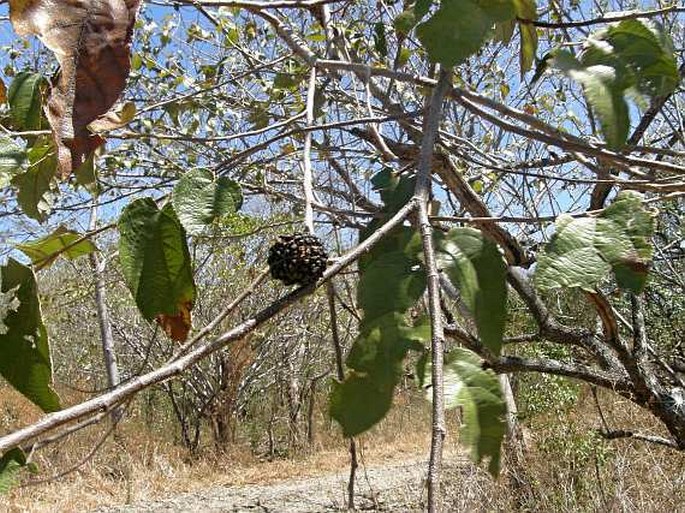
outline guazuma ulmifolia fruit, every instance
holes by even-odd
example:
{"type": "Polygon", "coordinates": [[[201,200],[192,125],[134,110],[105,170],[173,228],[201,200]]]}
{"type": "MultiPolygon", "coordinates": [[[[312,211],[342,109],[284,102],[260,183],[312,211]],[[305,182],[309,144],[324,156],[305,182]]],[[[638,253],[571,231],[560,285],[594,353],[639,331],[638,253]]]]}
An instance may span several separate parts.
{"type": "Polygon", "coordinates": [[[281,235],[279,239],[269,250],[268,262],[272,278],[282,281],[286,285],[302,285],[316,281],[322,276],[326,268],[328,256],[320,240],[315,236],[304,233],[298,233],[291,235],[281,235]]]}

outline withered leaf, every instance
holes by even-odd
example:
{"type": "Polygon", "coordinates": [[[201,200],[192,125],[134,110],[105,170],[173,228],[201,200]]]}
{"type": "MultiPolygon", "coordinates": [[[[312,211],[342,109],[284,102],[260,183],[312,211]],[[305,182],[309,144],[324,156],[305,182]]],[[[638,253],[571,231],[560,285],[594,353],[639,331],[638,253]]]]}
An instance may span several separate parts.
{"type": "Polygon", "coordinates": [[[128,102],[118,108],[117,110],[113,109],[89,124],[88,128],[93,132],[99,133],[106,132],[120,128],[127,125],[136,115],[136,108],[134,102],[128,102]]]}
{"type": "Polygon", "coordinates": [[[58,153],[58,168],[63,178],[79,167],[90,153],[105,141],[101,137],[90,135],[87,125],[110,110],[123,91],[130,69],[130,47],[133,29],[140,0],[10,0],[10,15],[13,26],[19,35],[36,35],[55,55],[60,65],[60,71],[53,81],[46,113],[52,129],[58,153]]]}
{"type": "Polygon", "coordinates": [[[159,314],[156,318],[157,321],[167,335],[173,340],[178,342],[182,342],[186,340],[190,330],[192,328],[191,313],[193,306],[192,302],[186,302],[179,305],[178,313],[174,315],[164,314],[159,314]]]}

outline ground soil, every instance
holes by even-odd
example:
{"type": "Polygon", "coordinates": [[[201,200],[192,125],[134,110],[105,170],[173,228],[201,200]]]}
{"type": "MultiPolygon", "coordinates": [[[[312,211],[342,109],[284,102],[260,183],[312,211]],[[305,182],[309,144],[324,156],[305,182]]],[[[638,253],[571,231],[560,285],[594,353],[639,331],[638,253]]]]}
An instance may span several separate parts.
{"type": "MultiPolygon", "coordinates": [[[[305,478],[285,480],[268,484],[231,486],[218,486],[199,492],[187,493],[154,502],[140,502],[125,506],[109,507],[97,509],[97,513],[141,513],[145,512],[170,513],[267,512],[280,513],[304,513],[344,511],[348,476],[348,471],[305,478]]],[[[414,459],[407,461],[358,468],[356,483],[356,509],[363,511],[394,511],[401,512],[422,511],[426,495],[425,481],[426,473],[426,459],[414,459]]],[[[448,458],[445,464],[449,470],[468,464],[464,456],[456,455],[448,458]]]]}

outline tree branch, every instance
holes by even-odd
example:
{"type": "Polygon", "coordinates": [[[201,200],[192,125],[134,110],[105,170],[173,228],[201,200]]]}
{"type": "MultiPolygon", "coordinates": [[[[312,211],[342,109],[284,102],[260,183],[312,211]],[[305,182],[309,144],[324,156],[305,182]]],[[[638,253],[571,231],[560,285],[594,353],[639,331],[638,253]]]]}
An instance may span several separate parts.
{"type": "Polygon", "coordinates": [[[623,438],[631,438],[655,444],[668,447],[672,449],[681,450],[675,441],[658,436],[639,433],[628,430],[613,430],[609,431],[603,430],[598,430],[598,433],[603,437],[609,440],[613,440],[623,438]]]}
{"type": "Polygon", "coordinates": [[[428,511],[433,513],[441,510],[440,488],[443,442],[446,434],[443,373],[444,353],[444,339],[440,303],[440,289],[439,276],[433,244],[433,231],[429,220],[427,206],[430,196],[431,188],[433,152],[442,112],[442,104],[451,80],[451,68],[441,69],[438,85],[432,94],[424,126],[424,131],[417,168],[417,175],[415,197],[418,203],[419,221],[427,278],[430,316],[431,320],[432,396],[433,401],[431,449],[428,470],[428,511]]]}

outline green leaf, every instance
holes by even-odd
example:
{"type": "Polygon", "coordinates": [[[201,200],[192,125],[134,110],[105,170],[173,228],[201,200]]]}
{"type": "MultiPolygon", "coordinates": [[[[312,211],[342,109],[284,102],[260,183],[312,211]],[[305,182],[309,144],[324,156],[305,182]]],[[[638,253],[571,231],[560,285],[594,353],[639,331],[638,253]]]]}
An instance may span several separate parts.
{"type": "Polygon", "coordinates": [[[28,152],[29,168],[23,173],[15,176],[10,183],[17,189],[17,201],[26,215],[41,222],[46,220],[52,209],[56,188],[54,184],[57,165],[57,158],[52,144],[47,138],[39,138],[28,152]]]}
{"type": "Polygon", "coordinates": [[[399,175],[391,168],[384,168],[373,176],[370,180],[374,190],[379,194],[384,204],[384,213],[394,213],[407,203],[414,193],[416,178],[414,175],[399,175]]]}
{"type": "Polygon", "coordinates": [[[14,176],[21,171],[22,166],[26,158],[26,151],[11,139],[5,136],[0,136],[0,188],[6,187],[14,176]]]}
{"type": "Polygon", "coordinates": [[[133,52],[131,58],[131,69],[135,71],[141,69],[143,63],[140,54],[136,52],[133,52]]]}
{"type": "Polygon", "coordinates": [[[409,61],[412,55],[412,51],[407,48],[403,47],[402,49],[401,47],[399,54],[397,58],[397,68],[399,69],[405,66],[409,61]]]}
{"type": "MultiPolygon", "coordinates": [[[[405,311],[415,303],[421,297],[426,286],[426,279],[418,255],[412,256],[406,253],[400,247],[388,252],[373,254],[360,279],[357,293],[359,305],[364,311],[365,317],[372,319],[394,311],[405,311]]],[[[418,238],[418,234],[414,233],[414,237],[418,238]]]]}
{"type": "MultiPolygon", "coordinates": [[[[521,47],[519,56],[520,60],[520,73],[522,77],[531,67],[535,60],[538,45],[537,28],[531,23],[524,23],[518,22],[519,27],[521,47]]],[[[537,8],[535,0],[514,0],[515,11],[518,18],[522,19],[535,21],[537,18],[537,8]]]]}
{"type": "Polygon", "coordinates": [[[639,293],[644,289],[653,252],[650,240],[654,227],[654,216],[645,209],[638,193],[626,191],[619,194],[614,202],[599,217],[575,219],[567,215],[559,216],[555,233],[538,260],[534,278],[537,286],[543,290],[564,287],[577,287],[593,292],[599,283],[612,269],[619,287],[639,293]]]}
{"type": "Polygon", "coordinates": [[[42,107],[42,88],[46,86],[47,82],[43,76],[39,74],[27,72],[22,72],[17,74],[10,86],[7,95],[8,103],[10,107],[10,111],[15,127],[19,130],[37,130],[42,128],[42,120],[43,116],[42,107]]]}
{"type": "Polygon", "coordinates": [[[516,14],[515,3],[511,0],[477,0],[477,5],[489,16],[492,21],[492,25],[513,19],[515,18],[516,14]]]}
{"type": "Polygon", "coordinates": [[[399,37],[406,37],[411,31],[417,23],[417,19],[414,10],[408,9],[398,15],[393,21],[393,26],[395,30],[399,37]]]}
{"type": "Polygon", "coordinates": [[[97,197],[100,193],[100,188],[97,182],[97,176],[95,166],[95,154],[93,151],[86,159],[74,172],[75,179],[77,184],[85,188],[91,195],[97,197]]]}
{"type": "Polygon", "coordinates": [[[533,84],[539,80],[542,76],[549,68],[554,56],[554,53],[547,52],[549,53],[544,54],[541,58],[537,60],[535,70],[530,83],[533,84]]]}
{"type": "Polygon", "coordinates": [[[585,44],[579,60],[566,51],[554,51],[553,65],[582,84],[589,103],[599,119],[602,131],[609,147],[618,151],[624,146],[630,127],[629,110],[625,95],[639,96],[632,93],[639,92],[652,98],[673,93],[679,82],[679,75],[673,51],[673,46],[668,35],[652,22],[634,19],[620,22],[590,36],[585,44]]]}
{"type": "Polygon", "coordinates": [[[268,126],[270,121],[270,115],[268,110],[265,104],[260,102],[255,102],[249,107],[251,108],[250,112],[247,117],[247,120],[253,124],[253,128],[258,130],[264,128],[268,126]]]}
{"type": "Polygon", "coordinates": [[[414,7],[414,11],[415,19],[417,22],[421,21],[424,16],[428,13],[433,3],[433,0],[416,0],[414,7]]]}
{"type": "Polygon", "coordinates": [[[385,25],[383,22],[379,22],[374,25],[374,47],[377,52],[383,57],[387,57],[388,51],[386,35],[385,30],[385,25]]]}
{"type": "Polygon", "coordinates": [[[430,329],[426,330],[423,324],[415,328],[408,327],[404,314],[396,312],[391,312],[381,317],[362,323],[359,336],[355,340],[346,361],[348,367],[357,371],[381,377],[383,381],[391,381],[399,377],[402,362],[409,349],[422,350],[423,346],[420,342],[430,335],[430,329]]]}
{"type": "Polygon", "coordinates": [[[450,67],[462,62],[479,50],[489,38],[496,23],[501,23],[514,19],[516,15],[513,0],[444,0],[433,16],[417,27],[416,32],[419,39],[426,49],[431,60],[450,67]]]}
{"type": "Polygon", "coordinates": [[[60,255],[69,260],[73,260],[81,256],[97,251],[97,247],[88,239],[81,240],[83,235],[77,232],[68,229],[64,226],[60,226],[51,234],[37,240],[17,245],[16,247],[30,258],[33,264],[41,268],[49,267],[60,255]]]}
{"type": "Polygon", "coordinates": [[[608,42],[619,59],[635,72],[640,90],[651,97],[669,94],[674,91],[680,80],[677,64],[673,51],[673,44],[668,34],[656,24],[648,20],[629,19],[608,27],[605,32],[601,33],[597,38],[608,42]]]}
{"type": "Polygon", "coordinates": [[[118,223],[120,235],[119,248],[119,258],[126,283],[133,295],[139,310],[146,320],[157,319],[173,339],[184,339],[190,329],[190,311],[195,298],[195,286],[192,272],[191,261],[184,230],[171,204],[167,204],[160,210],[151,198],[141,198],[132,202],[124,209],[118,223]],[[178,321],[177,331],[172,334],[165,324],[170,317],[178,321]]]}
{"type": "Polygon", "coordinates": [[[517,24],[516,20],[510,20],[496,24],[493,34],[493,40],[498,41],[506,45],[510,42],[517,24]]]}
{"type": "Polygon", "coordinates": [[[293,91],[296,91],[302,82],[305,77],[306,76],[300,73],[290,72],[288,73],[277,73],[274,79],[273,84],[274,88],[293,91]]]}
{"type": "Polygon", "coordinates": [[[402,375],[402,363],[409,350],[423,351],[423,343],[431,333],[424,322],[413,328],[409,326],[401,313],[393,312],[363,324],[347,358],[347,366],[352,370],[342,383],[334,381],[333,390],[330,400],[330,414],[342,427],[344,436],[354,436],[368,430],[385,416],[391,407],[394,390],[402,375]]]}
{"type": "Polygon", "coordinates": [[[353,372],[341,383],[333,380],[329,411],[332,418],[338,422],[342,428],[344,437],[355,436],[369,429],[384,418],[392,405],[392,401],[395,383],[386,383],[375,380],[371,376],[361,375],[353,372]]]}
{"type": "Polygon", "coordinates": [[[480,231],[470,228],[454,228],[446,234],[437,233],[436,238],[436,255],[439,266],[459,289],[464,302],[474,317],[480,338],[484,345],[496,354],[500,353],[506,320],[507,287],[506,282],[506,263],[497,245],[483,236],[480,231]]]}
{"type": "Polygon", "coordinates": [[[431,18],[417,27],[416,32],[418,38],[426,49],[431,60],[445,66],[450,67],[463,62],[481,48],[487,39],[494,22],[490,16],[473,0],[445,0],[431,18]]]}
{"type": "Polygon", "coordinates": [[[567,51],[559,51],[554,54],[553,65],[581,84],[583,88],[588,101],[599,119],[603,134],[610,148],[617,150],[623,147],[629,133],[630,123],[628,106],[624,96],[625,87],[619,70],[610,66],[602,64],[591,65],[586,67],[567,51]]]}
{"type": "Polygon", "coordinates": [[[595,244],[599,251],[611,262],[616,279],[619,286],[637,293],[642,292],[648,276],[649,265],[653,256],[653,246],[651,242],[651,237],[654,231],[655,221],[654,212],[645,209],[642,203],[642,194],[630,191],[624,191],[619,193],[613,203],[603,211],[600,217],[604,222],[604,236],[595,240],[595,244]],[[617,245],[611,243],[617,232],[622,234],[617,245]],[[627,244],[624,237],[629,239],[627,244]]]}
{"type": "Polygon", "coordinates": [[[180,179],[173,192],[173,205],[184,228],[191,234],[198,234],[207,226],[226,215],[234,213],[242,206],[243,197],[240,187],[237,183],[225,177],[215,178],[212,172],[207,169],[196,169],[187,173],[180,179]]]}
{"type": "Polygon", "coordinates": [[[52,369],[47,331],[43,325],[35,278],[33,270],[10,258],[7,265],[0,267],[0,374],[17,390],[46,412],[60,410],[59,398],[51,387],[52,369]]]}
{"type": "MultiPolygon", "coordinates": [[[[460,431],[460,441],[469,447],[474,461],[479,464],[485,457],[490,458],[488,469],[493,476],[498,476],[500,466],[501,446],[506,430],[506,407],[497,376],[490,370],[483,370],[481,359],[474,353],[464,348],[455,348],[445,355],[444,372],[445,404],[447,408],[461,407],[463,414],[463,425],[460,431]]],[[[432,381],[431,376],[432,365],[430,359],[426,359],[422,381],[426,390],[429,400],[433,397],[430,390],[432,381]]]]}
{"type": "Polygon", "coordinates": [[[593,244],[594,234],[596,230],[597,218],[574,219],[568,215],[564,214],[558,218],[555,224],[555,233],[538,260],[535,272],[535,283],[540,289],[545,290],[561,287],[577,287],[587,290],[592,291],[597,283],[611,270],[610,264],[603,259],[593,244]]]}
{"type": "MultiPolygon", "coordinates": [[[[426,279],[421,262],[421,241],[417,231],[407,226],[398,226],[389,233],[366,254],[361,257],[358,263],[360,278],[357,291],[358,303],[364,314],[360,327],[360,332],[351,349],[346,362],[350,372],[342,383],[334,382],[330,398],[330,414],[341,426],[345,436],[354,436],[369,429],[383,418],[391,408],[394,389],[402,374],[402,364],[409,350],[423,351],[423,342],[430,337],[430,328],[424,320],[412,328],[406,321],[406,311],[417,302],[425,290],[426,279]]],[[[373,176],[372,184],[385,203],[382,217],[371,222],[360,234],[361,241],[375,231],[384,218],[392,214],[409,200],[413,193],[415,180],[414,176],[399,176],[387,168],[373,176]]]]}
{"type": "Polygon", "coordinates": [[[0,457],[0,495],[3,495],[9,492],[18,482],[18,474],[27,464],[26,456],[22,450],[18,448],[12,448],[0,457]]]}

